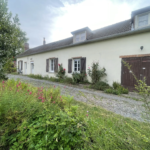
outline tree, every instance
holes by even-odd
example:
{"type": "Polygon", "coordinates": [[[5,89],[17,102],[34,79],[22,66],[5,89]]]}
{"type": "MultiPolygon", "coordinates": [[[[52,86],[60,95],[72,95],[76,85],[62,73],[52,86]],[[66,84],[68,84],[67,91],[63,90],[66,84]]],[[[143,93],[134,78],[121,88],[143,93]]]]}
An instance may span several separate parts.
{"type": "Polygon", "coordinates": [[[0,79],[3,78],[5,78],[4,71],[3,67],[4,67],[5,64],[10,58],[15,57],[20,53],[24,51],[24,43],[27,42],[26,33],[24,32],[20,29],[20,25],[18,15],[17,15],[14,17],[13,17],[11,12],[8,12],[8,7],[7,9],[8,4],[7,0],[0,0],[0,79]]]}

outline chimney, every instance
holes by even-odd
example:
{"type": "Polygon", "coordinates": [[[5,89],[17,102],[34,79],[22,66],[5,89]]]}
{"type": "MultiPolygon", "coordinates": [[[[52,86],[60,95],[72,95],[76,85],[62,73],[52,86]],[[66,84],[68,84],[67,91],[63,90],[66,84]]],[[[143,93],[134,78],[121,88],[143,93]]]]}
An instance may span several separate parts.
{"type": "Polygon", "coordinates": [[[25,51],[29,49],[29,43],[25,43],[24,47],[25,49],[25,51]]]}
{"type": "Polygon", "coordinates": [[[43,45],[47,44],[46,43],[45,38],[43,38],[43,45]]]}

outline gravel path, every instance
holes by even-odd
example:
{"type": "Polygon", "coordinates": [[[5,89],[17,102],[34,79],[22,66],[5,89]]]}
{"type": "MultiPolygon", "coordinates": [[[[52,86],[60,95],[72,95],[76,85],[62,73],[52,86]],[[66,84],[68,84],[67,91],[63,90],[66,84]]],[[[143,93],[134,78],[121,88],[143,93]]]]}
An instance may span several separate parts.
{"type": "Polygon", "coordinates": [[[125,117],[129,117],[140,121],[144,121],[141,115],[144,111],[145,110],[143,106],[141,105],[144,104],[140,101],[136,101],[132,99],[119,96],[115,95],[108,94],[101,92],[103,91],[98,91],[81,88],[76,86],[68,85],[61,84],[49,81],[36,79],[30,78],[26,76],[18,75],[8,75],[9,78],[19,79],[22,81],[27,82],[35,86],[40,86],[44,87],[55,86],[60,88],[63,95],[69,95],[74,96],[74,98],[75,100],[84,102],[98,106],[100,106],[104,108],[117,114],[119,114],[125,117]]]}

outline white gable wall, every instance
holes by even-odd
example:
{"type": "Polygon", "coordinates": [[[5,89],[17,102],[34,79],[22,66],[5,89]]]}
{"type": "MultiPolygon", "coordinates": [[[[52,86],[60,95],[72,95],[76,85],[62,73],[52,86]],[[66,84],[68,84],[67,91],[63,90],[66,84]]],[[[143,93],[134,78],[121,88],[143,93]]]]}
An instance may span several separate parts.
{"type": "Polygon", "coordinates": [[[68,48],[57,50],[45,53],[38,54],[26,57],[20,58],[17,59],[17,63],[19,60],[23,60],[23,72],[25,72],[24,69],[24,62],[27,62],[27,74],[31,74],[31,61],[34,61],[34,74],[40,74],[43,76],[47,75],[50,76],[55,76],[55,73],[47,73],[46,70],[46,59],[54,57],[58,58],[58,63],[62,63],[64,68],[66,69],[67,75],[71,77],[71,74],[68,74],[68,59],[70,59],[73,57],[80,57],[78,56],[86,57],[86,69],[88,69],[88,67],[91,67],[92,62],[99,62],[100,66],[100,67],[104,67],[106,68],[107,76],[106,78],[109,84],[111,85],[114,81],[121,82],[121,58],[118,57],[124,55],[146,54],[150,54],[150,32],[147,33],[137,34],[135,35],[118,38],[87,44],[68,48]],[[144,48],[142,51],[140,48],[142,45],[144,48]]]}

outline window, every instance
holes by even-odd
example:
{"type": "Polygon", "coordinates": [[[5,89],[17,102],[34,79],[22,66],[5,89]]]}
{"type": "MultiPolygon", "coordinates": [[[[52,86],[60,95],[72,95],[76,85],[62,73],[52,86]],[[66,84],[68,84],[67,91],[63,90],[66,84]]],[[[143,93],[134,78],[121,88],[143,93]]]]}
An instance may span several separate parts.
{"type": "Polygon", "coordinates": [[[86,40],[86,33],[85,32],[80,34],[75,35],[75,43],[81,42],[86,40]]]}
{"type": "Polygon", "coordinates": [[[49,66],[50,66],[49,70],[51,71],[49,72],[54,72],[54,59],[50,59],[50,61],[48,62],[50,62],[49,66]]]}
{"type": "Polygon", "coordinates": [[[148,25],[148,14],[146,14],[138,16],[138,27],[143,27],[148,25]]]}
{"type": "Polygon", "coordinates": [[[80,59],[74,59],[74,65],[73,63],[74,67],[74,72],[80,72],[80,63],[81,65],[80,61],[81,63],[80,59]]]}

